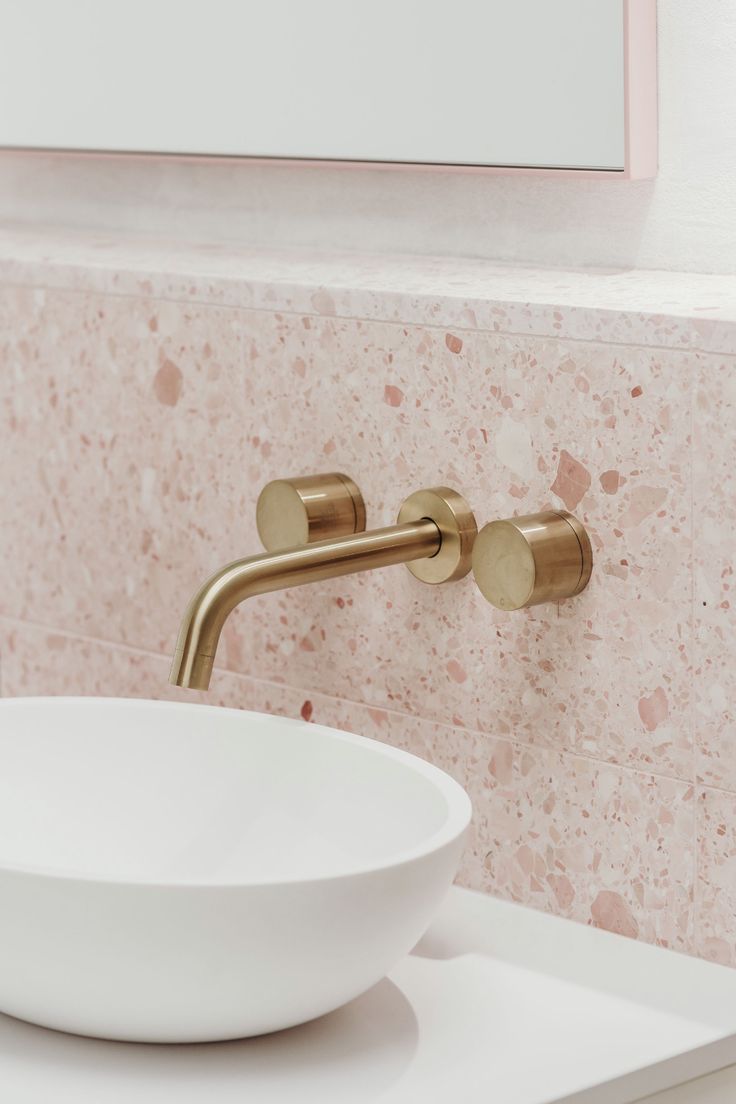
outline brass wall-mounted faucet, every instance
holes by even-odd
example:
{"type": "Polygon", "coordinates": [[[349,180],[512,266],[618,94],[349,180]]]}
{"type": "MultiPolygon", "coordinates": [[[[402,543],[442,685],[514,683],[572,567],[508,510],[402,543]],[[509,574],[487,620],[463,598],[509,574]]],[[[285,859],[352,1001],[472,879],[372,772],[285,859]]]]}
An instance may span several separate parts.
{"type": "Polygon", "coordinates": [[[260,594],[405,562],[415,577],[432,585],[461,579],[473,568],[481,592],[494,606],[508,610],[578,594],[588,583],[593,562],[586,530],[571,514],[551,512],[489,524],[479,534],[473,512],[460,494],[444,486],[418,491],[403,502],[396,525],[365,533],[366,514],[363,498],[356,484],[346,475],[334,473],[273,481],[262,490],[257,507],[257,529],[267,552],[226,565],[203,584],[188,606],[178,636],[170,679],[177,686],[207,690],[222,628],[231,611],[245,599],[260,594]]]}
{"type": "Polygon", "coordinates": [[[185,613],[177,641],[170,681],[179,686],[201,689],[208,687],[221,630],[229,614],[240,602],[255,595],[406,562],[417,577],[428,583],[439,583],[461,578],[469,572],[477,528],[473,514],[463,497],[449,488],[439,487],[414,493],[402,504],[396,525],[365,533],[365,504],[356,483],[342,474],[331,474],[273,481],[262,490],[257,507],[258,531],[267,553],[230,563],[210,578],[195,595],[185,613]]]}

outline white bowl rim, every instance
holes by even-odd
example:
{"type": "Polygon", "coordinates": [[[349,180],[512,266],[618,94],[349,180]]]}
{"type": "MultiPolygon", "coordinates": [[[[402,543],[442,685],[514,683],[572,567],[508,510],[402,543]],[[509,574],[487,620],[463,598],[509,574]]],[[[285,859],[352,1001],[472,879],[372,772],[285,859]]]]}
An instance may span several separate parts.
{"type": "Polygon", "coordinates": [[[134,711],[143,708],[166,711],[203,711],[228,714],[240,718],[244,716],[281,722],[288,726],[320,732],[332,738],[363,747],[401,763],[427,779],[439,790],[446,803],[447,815],[443,825],[419,844],[399,851],[390,858],[344,870],[301,877],[280,876],[269,879],[218,882],[198,879],[162,880],[139,878],[124,878],[37,866],[16,865],[0,859],[0,873],[54,879],[67,882],[95,883],[150,889],[252,890],[315,884],[345,880],[395,869],[430,856],[464,835],[472,816],[472,804],[464,788],[444,771],[418,756],[372,738],[291,717],[204,703],[141,698],[58,695],[0,697],[0,714],[5,707],[20,705],[32,708],[52,704],[59,707],[78,706],[84,708],[102,703],[134,711]]]}

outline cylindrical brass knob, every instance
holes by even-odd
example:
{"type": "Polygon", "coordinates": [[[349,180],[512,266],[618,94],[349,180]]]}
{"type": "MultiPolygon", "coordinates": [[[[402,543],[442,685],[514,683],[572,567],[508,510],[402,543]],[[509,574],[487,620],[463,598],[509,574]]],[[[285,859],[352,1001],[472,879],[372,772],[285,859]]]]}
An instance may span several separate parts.
{"type": "Polygon", "coordinates": [[[572,515],[564,511],[548,511],[541,514],[522,516],[490,523],[481,530],[475,542],[472,560],[474,577],[484,597],[497,608],[508,611],[574,596],[583,590],[590,579],[592,568],[592,550],[588,535],[583,525],[572,515]]]}
{"type": "Polygon", "coordinates": [[[366,527],[366,512],[362,494],[352,479],[342,473],[328,473],[272,481],[263,488],[258,500],[256,513],[259,536],[267,551],[274,552],[309,543],[364,532],[366,527]]]}

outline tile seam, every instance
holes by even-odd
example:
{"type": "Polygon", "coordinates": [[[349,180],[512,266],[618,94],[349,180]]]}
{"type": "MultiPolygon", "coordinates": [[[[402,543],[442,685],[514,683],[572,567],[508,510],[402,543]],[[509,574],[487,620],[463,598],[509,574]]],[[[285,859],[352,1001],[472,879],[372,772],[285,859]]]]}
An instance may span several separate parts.
{"type": "MultiPolygon", "coordinates": [[[[566,759],[583,761],[641,778],[658,779],[683,786],[695,787],[691,779],[654,770],[620,763],[573,750],[525,742],[514,737],[494,735],[466,725],[451,725],[444,721],[418,714],[406,713],[381,704],[340,697],[309,687],[298,686],[288,682],[280,682],[217,666],[214,671],[220,674],[266,686],[321,698],[331,702],[367,709],[377,710],[401,719],[426,724],[431,724],[450,731],[459,731],[486,740],[503,741],[532,752],[560,756],[566,759]]],[[[0,624],[25,627],[59,635],[71,639],[161,661],[170,659],[169,653],[159,653],[145,648],[87,635],[37,621],[0,615],[0,624]]]]}

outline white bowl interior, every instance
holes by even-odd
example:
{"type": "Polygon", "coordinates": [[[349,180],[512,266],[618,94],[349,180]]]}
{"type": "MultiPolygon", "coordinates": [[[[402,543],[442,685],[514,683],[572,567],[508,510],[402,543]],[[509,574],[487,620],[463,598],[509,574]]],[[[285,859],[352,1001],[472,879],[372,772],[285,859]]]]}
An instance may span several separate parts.
{"type": "Polygon", "coordinates": [[[329,877],[382,865],[421,847],[449,827],[459,832],[467,819],[467,798],[456,784],[427,764],[378,743],[317,726],[254,713],[182,704],[132,700],[59,698],[6,700],[0,703],[0,866],[70,876],[168,884],[245,884],[329,877]]]}

